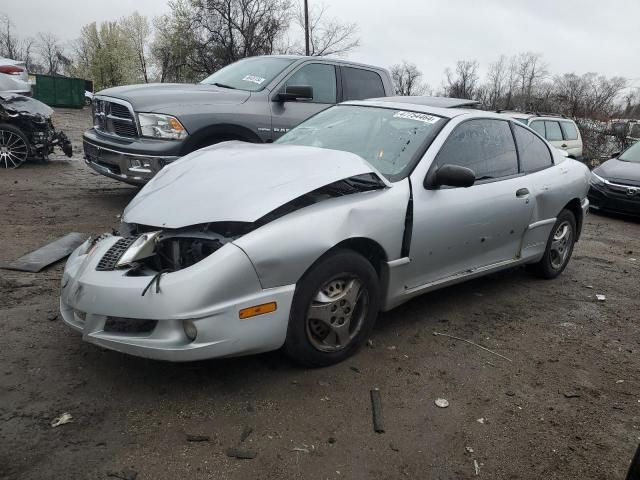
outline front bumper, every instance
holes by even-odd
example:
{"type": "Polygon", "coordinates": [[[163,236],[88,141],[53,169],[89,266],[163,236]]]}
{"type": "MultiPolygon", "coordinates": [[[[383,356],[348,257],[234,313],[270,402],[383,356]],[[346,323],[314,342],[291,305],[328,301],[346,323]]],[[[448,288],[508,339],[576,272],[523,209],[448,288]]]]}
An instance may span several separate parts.
{"type": "Polygon", "coordinates": [[[640,188],[631,186],[619,186],[616,184],[603,186],[591,184],[588,196],[591,208],[598,210],[608,211],[630,215],[640,215],[640,188]],[[630,191],[634,193],[629,194],[630,191]]]}
{"type": "Polygon", "coordinates": [[[101,174],[117,180],[136,185],[143,185],[153,178],[164,166],[180,158],[178,153],[183,143],[177,141],[137,139],[129,142],[110,141],[92,129],[84,133],[83,138],[84,157],[88,166],[101,174]]]}
{"type": "Polygon", "coordinates": [[[160,280],[160,293],[151,287],[144,297],[141,293],[151,280],[150,276],[128,276],[126,270],[96,271],[97,264],[104,254],[120,237],[106,237],[91,251],[89,241],[78,248],[69,259],[64,271],[60,306],[62,318],[69,327],[81,333],[84,340],[109,349],[146,358],[173,361],[189,361],[249,354],[278,349],[284,343],[295,285],[266,289],[262,288],[251,262],[241,249],[229,243],[200,262],[186,269],[163,275],[160,280]],[[277,311],[241,320],[238,310],[270,302],[277,302],[277,311]],[[185,324],[189,320],[197,329],[197,337],[192,341],[185,332],[185,324]],[[135,328],[118,330],[106,328],[114,322],[129,325],[135,328]],[[142,332],[135,325],[146,325],[142,332]]]}

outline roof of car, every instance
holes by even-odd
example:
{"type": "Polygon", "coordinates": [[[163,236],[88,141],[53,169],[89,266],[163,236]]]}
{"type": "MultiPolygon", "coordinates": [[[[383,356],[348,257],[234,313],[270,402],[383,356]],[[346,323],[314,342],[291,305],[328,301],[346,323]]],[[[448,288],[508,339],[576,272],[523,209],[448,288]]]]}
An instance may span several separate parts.
{"type": "Polygon", "coordinates": [[[386,97],[372,98],[371,100],[398,103],[407,103],[415,105],[421,105],[445,108],[476,107],[481,103],[475,100],[446,97],[422,96],[392,96],[390,97],[386,97]]]}
{"type": "Polygon", "coordinates": [[[557,119],[562,120],[571,120],[571,119],[561,114],[550,113],[544,112],[526,112],[507,110],[497,110],[497,113],[516,119],[523,119],[527,120],[535,118],[557,119]]]}
{"type": "Polygon", "coordinates": [[[383,71],[387,71],[385,68],[374,65],[357,62],[352,61],[328,56],[315,56],[293,55],[279,54],[281,55],[264,55],[260,57],[267,57],[288,59],[296,61],[311,60],[324,60],[342,64],[346,65],[350,65],[383,71]]]}
{"type": "Polygon", "coordinates": [[[453,118],[462,115],[471,115],[494,118],[505,118],[500,114],[476,109],[458,108],[447,108],[440,106],[434,106],[424,103],[413,103],[408,100],[421,97],[388,97],[383,98],[354,101],[343,102],[343,105],[352,105],[373,106],[377,107],[398,109],[431,114],[446,118],[453,118]],[[402,98],[402,102],[397,100],[402,98]]]}

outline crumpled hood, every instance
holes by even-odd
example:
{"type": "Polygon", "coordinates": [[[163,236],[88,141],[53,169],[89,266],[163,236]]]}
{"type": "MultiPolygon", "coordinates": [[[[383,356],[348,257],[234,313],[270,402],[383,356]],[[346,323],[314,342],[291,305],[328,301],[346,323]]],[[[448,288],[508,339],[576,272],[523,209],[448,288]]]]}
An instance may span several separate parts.
{"type": "Polygon", "coordinates": [[[593,171],[604,178],[613,182],[621,182],[636,185],[640,185],[640,163],[623,161],[616,159],[612,159],[607,161],[593,171]]]}
{"type": "Polygon", "coordinates": [[[240,104],[246,101],[250,95],[248,91],[227,89],[205,84],[177,84],[159,83],[155,84],[146,84],[130,85],[111,88],[99,92],[96,94],[113,97],[127,101],[132,105],[135,111],[144,112],[155,112],[171,114],[171,106],[182,107],[189,104],[198,105],[221,104],[240,104]]]}
{"type": "Polygon", "coordinates": [[[14,113],[31,115],[43,118],[50,118],[53,113],[53,109],[40,101],[33,98],[13,93],[8,93],[0,93],[0,106],[10,114],[16,114],[14,113]]]}
{"type": "Polygon", "coordinates": [[[269,144],[255,144],[233,141],[219,144],[191,153],[161,170],[138,194],[126,208],[123,217],[124,222],[160,227],[177,228],[203,223],[228,221],[241,222],[253,222],[286,203],[300,196],[337,181],[362,174],[374,173],[384,181],[383,177],[369,164],[359,156],[348,152],[300,146],[269,144]]]}

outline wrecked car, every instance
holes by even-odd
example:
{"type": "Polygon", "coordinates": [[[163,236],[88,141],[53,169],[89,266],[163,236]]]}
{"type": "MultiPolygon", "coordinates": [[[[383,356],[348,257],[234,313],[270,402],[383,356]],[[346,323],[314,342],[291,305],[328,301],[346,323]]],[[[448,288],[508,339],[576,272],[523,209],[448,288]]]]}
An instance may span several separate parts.
{"type": "Polygon", "coordinates": [[[283,348],[294,360],[311,367],[327,366],[349,357],[368,338],[379,312],[389,310],[422,293],[510,267],[525,265],[543,278],[554,278],[566,268],[586,214],[589,171],[584,165],[563,156],[532,129],[498,114],[457,108],[440,108],[395,101],[371,100],[344,103],[319,113],[271,144],[261,145],[230,141],[199,150],[163,168],[125,208],[120,232],[89,239],[70,256],[63,274],[60,307],[64,322],[92,343],[121,352],[155,359],[182,361],[249,354],[283,348]]]}
{"type": "Polygon", "coordinates": [[[37,159],[47,159],[48,155],[52,153],[55,147],[59,147],[69,158],[72,154],[72,146],[66,135],[61,131],[56,131],[52,121],[53,110],[43,103],[35,99],[21,95],[10,93],[0,93],[0,168],[18,168],[30,158],[37,159]]]}

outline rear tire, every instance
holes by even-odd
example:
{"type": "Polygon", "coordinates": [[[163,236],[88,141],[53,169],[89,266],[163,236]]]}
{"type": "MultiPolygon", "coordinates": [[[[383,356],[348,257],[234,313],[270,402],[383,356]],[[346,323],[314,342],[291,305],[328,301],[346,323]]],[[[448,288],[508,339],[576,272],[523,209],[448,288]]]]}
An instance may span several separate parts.
{"type": "Polygon", "coordinates": [[[285,353],[296,362],[308,367],[314,368],[328,366],[342,361],[352,355],[368,338],[374,326],[380,306],[378,276],[371,263],[362,256],[350,250],[338,250],[328,254],[311,267],[299,281],[294,296],[284,348],[285,353]]]}
{"type": "Polygon", "coordinates": [[[529,270],[536,275],[542,278],[551,279],[555,278],[563,272],[571,258],[577,234],[577,229],[575,215],[570,211],[565,209],[561,211],[550,233],[547,243],[544,255],[538,263],[528,266],[529,270]]]}
{"type": "Polygon", "coordinates": [[[29,140],[24,133],[13,125],[2,123],[0,126],[0,168],[14,169],[20,167],[28,158],[30,150],[29,140]]]}

